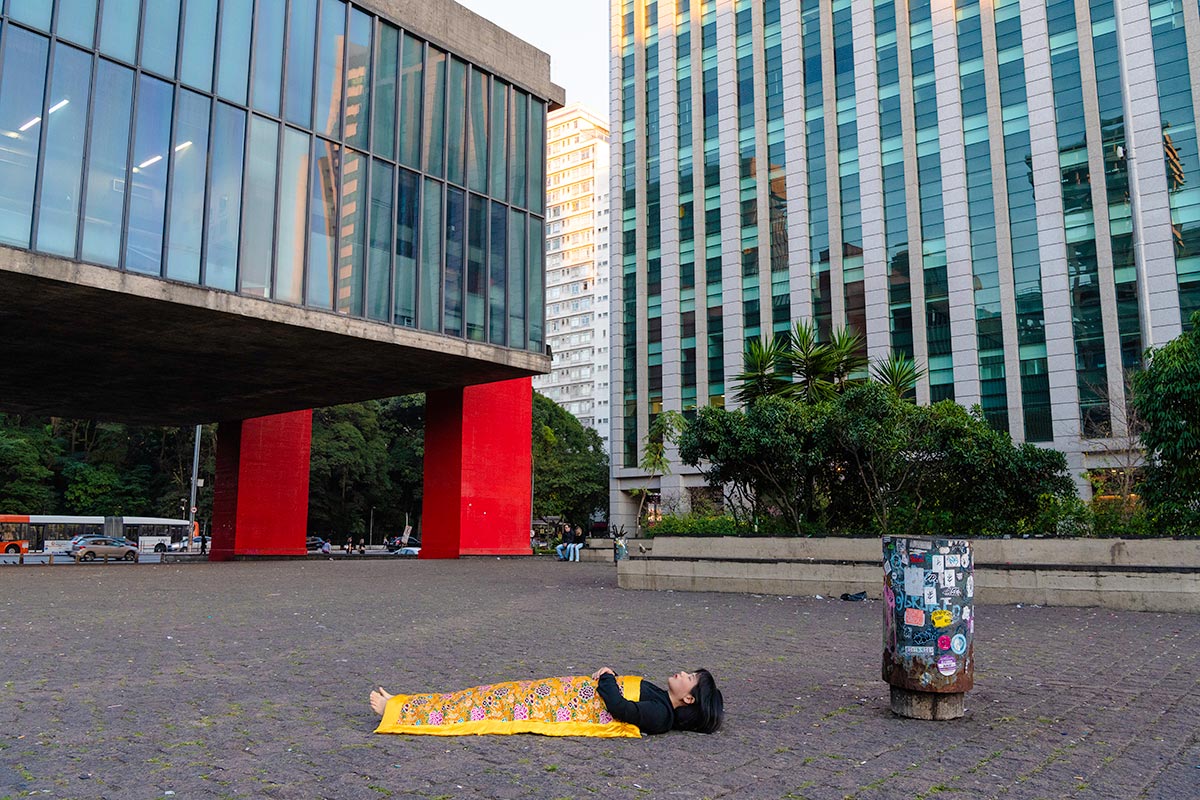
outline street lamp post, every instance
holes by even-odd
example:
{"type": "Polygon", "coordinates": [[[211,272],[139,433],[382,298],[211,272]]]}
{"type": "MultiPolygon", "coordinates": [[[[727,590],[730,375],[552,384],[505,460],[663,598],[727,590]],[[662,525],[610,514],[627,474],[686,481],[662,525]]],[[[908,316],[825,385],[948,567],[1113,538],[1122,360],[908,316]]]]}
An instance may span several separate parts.
{"type": "Polygon", "coordinates": [[[373,520],[375,508],[373,505],[370,512],[369,530],[368,537],[368,544],[373,547],[373,520]]]}

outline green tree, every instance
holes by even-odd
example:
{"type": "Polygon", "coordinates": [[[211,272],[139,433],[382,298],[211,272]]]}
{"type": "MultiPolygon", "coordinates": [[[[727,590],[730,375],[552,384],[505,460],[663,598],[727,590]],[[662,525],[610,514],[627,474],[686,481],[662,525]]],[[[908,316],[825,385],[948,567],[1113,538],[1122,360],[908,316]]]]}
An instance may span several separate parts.
{"type": "Polygon", "coordinates": [[[20,427],[16,421],[0,413],[0,513],[31,514],[52,512],[55,501],[52,479],[54,474],[46,462],[53,462],[57,448],[44,429],[20,427]]]}
{"type": "Polygon", "coordinates": [[[535,517],[556,516],[583,526],[596,512],[607,510],[609,462],[601,437],[552,400],[534,391],[532,417],[533,488],[533,513],[535,517]]]}
{"type": "Polygon", "coordinates": [[[677,410],[663,410],[653,417],[643,444],[643,451],[639,466],[646,474],[646,482],[641,489],[636,490],[640,497],[637,516],[636,535],[640,535],[645,505],[650,493],[651,484],[657,479],[670,473],[670,459],[668,455],[668,446],[675,443],[688,422],[677,410]]]}
{"type": "Polygon", "coordinates": [[[390,489],[388,470],[388,442],[381,428],[376,401],[314,409],[310,474],[309,530],[327,535],[344,533],[359,538],[366,535],[373,502],[387,496],[390,489]]]}
{"type": "Polygon", "coordinates": [[[380,497],[376,512],[376,529],[399,531],[407,524],[413,524],[420,517],[423,494],[424,458],[425,394],[416,394],[392,398],[380,402],[380,423],[389,442],[388,457],[388,475],[390,483],[390,497],[380,497]]]}

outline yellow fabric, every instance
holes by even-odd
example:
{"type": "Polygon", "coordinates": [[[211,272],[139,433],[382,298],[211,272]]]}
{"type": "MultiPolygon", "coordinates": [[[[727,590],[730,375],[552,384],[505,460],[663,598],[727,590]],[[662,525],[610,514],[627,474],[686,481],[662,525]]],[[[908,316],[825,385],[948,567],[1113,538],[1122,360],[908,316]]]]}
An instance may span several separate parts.
{"type": "MultiPolygon", "coordinates": [[[[443,736],[532,733],[553,736],[579,736],[609,738],[638,738],[641,734],[637,726],[612,719],[598,693],[596,684],[590,677],[569,676],[526,681],[518,681],[482,686],[446,694],[395,695],[388,702],[380,724],[374,733],[414,734],[443,736]]],[[[621,676],[616,679],[625,698],[635,703],[640,699],[641,677],[621,676]]]]}

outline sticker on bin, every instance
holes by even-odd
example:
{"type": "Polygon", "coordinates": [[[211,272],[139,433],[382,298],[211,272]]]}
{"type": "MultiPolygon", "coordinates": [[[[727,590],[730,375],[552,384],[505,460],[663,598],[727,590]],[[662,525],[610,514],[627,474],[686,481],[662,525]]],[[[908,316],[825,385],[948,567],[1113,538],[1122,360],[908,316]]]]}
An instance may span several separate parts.
{"type": "Polygon", "coordinates": [[[932,611],[931,618],[934,626],[939,628],[943,627],[947,627],[953,623],[954,617],[952,612],[942,609],[932,611]]]}
{"type": "Polygon", "coordinates": [[[938,658],[937,663],[938,669],[941,674],[947,676],[953,675],[957,670],[957,659],[952,655],[944,655],[938,658]]]}
{"type": "Polygon", "coordinates": [[[967,646],[966,637],[962,634],[956,634],[950,642],[950,648],[952,652],[958,655],[962,655],[966,652],[967,646]]]}

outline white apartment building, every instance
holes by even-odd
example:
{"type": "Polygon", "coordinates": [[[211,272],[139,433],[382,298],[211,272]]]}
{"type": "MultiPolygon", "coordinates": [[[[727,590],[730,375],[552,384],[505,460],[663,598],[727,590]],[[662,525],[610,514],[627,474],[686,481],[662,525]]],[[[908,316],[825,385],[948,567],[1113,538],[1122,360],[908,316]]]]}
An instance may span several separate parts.
{"type": "Polygon", "coordinates": [[[610,407],[609,338],[609,131],[605,120],[579,103],[549,113],[547,143],[546,291],[546,340],[553,354],[552,373],[533,378],[534,388],[559,404],[601,435],[609,452],[610,407]]]}

